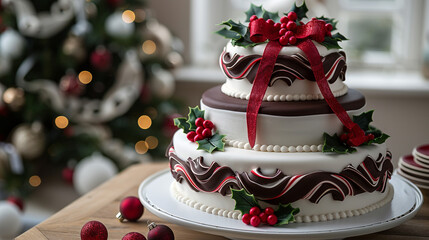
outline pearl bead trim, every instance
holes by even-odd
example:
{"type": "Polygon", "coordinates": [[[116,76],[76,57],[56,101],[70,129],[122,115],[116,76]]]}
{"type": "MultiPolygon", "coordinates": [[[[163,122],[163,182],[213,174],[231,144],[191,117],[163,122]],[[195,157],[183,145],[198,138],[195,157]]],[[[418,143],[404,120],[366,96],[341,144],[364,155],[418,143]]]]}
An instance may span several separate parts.
{"type": "MultiPolygon", "coordinates": [[[[325,214],[313,215],[295,216],[295,222],[299,223],[306,222],[304,223],[315,222],[324,222],[326,221],[342,219],[350,217],[362,215],[370,212],[381,207],[390,202],[393,198],[394,191],[392,186],[389,184],[387,191],[389,191],[385,198],[374,204],[358,209],[353,210],[341,211],[330,213],[325,214]]],[[[232,210],[224,209],[208,206],[183,195],[176,187],[177,182],[173,182],[170,187],[173,197],[178,201],[198,210],[211,214],[221,216],[238,220],[241,220],[242,216],[241,212],[237,210],[232,210]]]]}
{"type": "MultiPolygon", "coordinates": [[[[323,95],[320,93],[316,93],[314,94],[297,94],[275,95],[266,95],[264,96],[263,101],[273,102],[296,101],[303,101],[320,100],[324,99],[323,95]]],[[[250,93],[238,91],[231,89],[224,84],[223,84],[221,88],[221,91],[228,96],[241,99],[248,100],[249,100],[250,94],[250,93]]],[[[344,85],[343,88],[333,92],[334,97],[339,97],[344,95],[348,92],[348,88],[347,85],[344,85]]]]}
{"type": "Polygon", "coordinates": [[[290,152],[288,153],[299,152],[322,152],[323,146],[323,144],[315,145],[307,145],[289,146],[271,145],[259,144],[255,144],[252,150],[249,143],[235,140],[231,140],[225,139],[225,143],[229,146],[231,147],[243,149],[250,150],[265,152],[280,152],[285,153],[290,152]]]}

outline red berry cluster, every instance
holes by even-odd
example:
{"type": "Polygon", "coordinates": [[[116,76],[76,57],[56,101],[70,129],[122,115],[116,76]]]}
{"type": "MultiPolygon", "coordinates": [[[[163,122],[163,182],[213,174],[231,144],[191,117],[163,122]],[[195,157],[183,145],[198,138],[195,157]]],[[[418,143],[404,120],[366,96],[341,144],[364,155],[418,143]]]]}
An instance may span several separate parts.
{"type": "Polygon", "coordinates": [[[341,141],[347,144],[347,145],[356,147],[361,145],[362,143],[370,141],[374,139],[376,137],[372,134],[370,134],[359,136],[358,136],[353,132],[349,132],[347,133],[343,133],[340,137],[341,141]]]}
{"type": "Polygon", "coordinates": [[[196,130],[194,131],[188,132],[187,135],[187,139],[192,142],[194,142],[208,138],[210,138],[212,135],[212,131],[214,127],[214,124],[209,120],[205,120],[202,118],[198,118],[195,120],[196,130]]]}
{"type": "Polygon", "coordinates": [[[274,212],[273,208],[269,207],[265,208],[265,209],[262,213],[260,208],[256,206],[252,207],[249,211],[249,213],[247,213],[242,216],[242,220],[245,224],[249,225],[249,224],[255,227],[258,227],[261,223],[265,223],[271,225],[271,226],[276,224],[277,222],[277,217],[274,213],[274,212]]]}

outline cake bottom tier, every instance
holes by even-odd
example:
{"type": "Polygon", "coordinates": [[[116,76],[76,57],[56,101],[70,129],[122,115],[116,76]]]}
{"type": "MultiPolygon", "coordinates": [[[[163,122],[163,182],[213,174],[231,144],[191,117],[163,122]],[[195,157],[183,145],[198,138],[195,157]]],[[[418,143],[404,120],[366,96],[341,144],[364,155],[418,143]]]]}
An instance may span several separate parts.
{"type": "MultiPolygon", "coordinates": [[[[326,196],[320,200],[317,204],[304,199],[292,203],[292,207],[301,209],[299,214],[295,216],[295,222],[320,222],[341,219],[365,214],[383,206],[392,200],[394,191],[392,186],[388,183],[386,190],[382,192],[363,193],[356,196],[349,196],[341,202],[335,200],[330,196],[326,196]]],[[[175,199],[180,202],[196,209],[207,213],[240,220],[242,216],[240,211],[234,210],[235,202],[229,195],[223,196],[217,193],[195,192],[186,184],[173,181],[170,188],[170,192],[175,199]]],[[[261,208],[270,206],[275,209],[276,207],[269,204],[261,204],[261,208]]]]}

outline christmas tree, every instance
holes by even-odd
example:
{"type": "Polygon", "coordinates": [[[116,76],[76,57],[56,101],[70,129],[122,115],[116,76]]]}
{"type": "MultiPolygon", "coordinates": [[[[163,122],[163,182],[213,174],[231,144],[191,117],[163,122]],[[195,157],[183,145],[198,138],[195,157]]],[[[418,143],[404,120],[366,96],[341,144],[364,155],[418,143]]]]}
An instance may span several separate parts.
{"type": "Polygon", "coordinates": [[[63,176],[70,181],[73,174],[73,167],[83,159],[110,161],[114,172],[130,164],[156,158],[162,156],[175,129],[173,122],[180,104],[170,99],[174,89],[174,80],[170,70],[182,63],[182,44],[167,28],[156,21],[141,0],[0,0],[0,7],[0,193],[24,195],[40,183],[39,171],[48,166],[53,166],[63,172],[63,176]]]}

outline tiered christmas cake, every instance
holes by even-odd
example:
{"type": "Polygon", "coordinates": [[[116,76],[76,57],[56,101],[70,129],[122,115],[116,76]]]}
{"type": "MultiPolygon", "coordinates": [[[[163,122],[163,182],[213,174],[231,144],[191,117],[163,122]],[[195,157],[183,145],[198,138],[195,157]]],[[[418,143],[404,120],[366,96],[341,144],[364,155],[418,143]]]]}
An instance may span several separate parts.
{"type": "Polygon", "coordinates": [[[199,108],[191,108],[188,117],[175,119],[175,124],[182,129],[175,133],[168,154],[173,179],[170,192],[178,201],[208,213],[241,220],[256,227],[261,221],[275,226],[293,221],[300,222],[316,222],[351,217],[367,213],[391,201],[394,189],[387,183],[392,173],[391,155],[384,142],[388,136],[370,125],[373,111],[364,113],[365,97],[356,90],[350,89],[344,84],[346,69],[346,54],[339,50],[338,41],[346,40],[340,33],[334,34],[336,21],[324,17],[312,19],[306,23],[301,22],[306,17],[306,4],[294,8],[282,17],[254,5],[246,12],[248,21],[247,25],[230,20],[223,23],[226,27],[217,33],[231,39],[220,56],[220,66],[227,79],[223,85],[210,89],[203,94],[199,108]]]}

